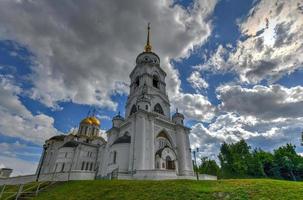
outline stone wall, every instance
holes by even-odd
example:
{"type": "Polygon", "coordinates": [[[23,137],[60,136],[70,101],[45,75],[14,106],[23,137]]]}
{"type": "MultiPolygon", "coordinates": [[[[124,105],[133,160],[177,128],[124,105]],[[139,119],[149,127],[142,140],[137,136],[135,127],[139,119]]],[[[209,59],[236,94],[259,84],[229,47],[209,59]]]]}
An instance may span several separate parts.
{"type": "MultiPolygon", "coordinates": [[[[41,174],[39,178],[40,183],[41,182],[46,181],[59,181],[78,180],[91,180],[95,179],[95,172],[91,172],[85,171],[86,172],[80,171],[71,171],[70,173],[68,172],[53,173],[41,174]]],[[[13,177],[2,179],[0,179],[0,185],[4,185],[4,184],[8,185],[12,185],[23,184],[36,181],[36,175],[27,175],[25,176],[21,176],[13,177]]]]}
{"type": "Polygon", "coordinates": [[[210,175],[206,174],[199,174],[199,180],[217,180],[217,176],[210,175]]]}

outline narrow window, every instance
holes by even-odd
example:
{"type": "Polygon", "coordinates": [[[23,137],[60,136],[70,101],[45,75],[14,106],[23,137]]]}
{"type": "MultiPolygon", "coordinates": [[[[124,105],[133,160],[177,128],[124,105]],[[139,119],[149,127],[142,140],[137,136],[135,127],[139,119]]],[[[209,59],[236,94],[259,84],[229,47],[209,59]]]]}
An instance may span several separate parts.
{"type": "Polygon", "coordinates": [[[145,109],[148,110],[148,105],[147,106],[146,104],[145,109]]]}
{"type": "Polygon", "coordinates": [[[137,109],[135,105],[133,105],[131,109],[130,115],[131,115],[137,112],[137,109]]]}
{"type": "Polygon", "coordinates": [[[140,80],[138,76],[135,80],[135,88],[137,88],[140,84],[140,80]]]}
{"type": "Polygon", "coordinates": [[[158,88],[159,88],[159,80],[158,76],[154,75],[153,78],[153,87],[158,88]]]}
{"type": "Polygon", "coordinates": [[[86,165],[86,169],[84,170],[88,170],[89,166],[89,163],[87,161],[86,165]]]}
{"type": "Polygon", "coordinates": [[[61,172],[63,172],[64,171],[65,163],[63,163],[61,168],[61,172]]]}
{"type": "Polygon", "coordinates": [[[85,162],[83,161],[82,163],[81,170],[84,170],[85,162]]]}
{"type": "Polygon", "coordinates": [[[116,161],[117,153],[118,152],[114,151],[113,158],[113,164],[116,164],[116,161]]]}
{"type": "Polygon", "coordinates": [[[93,165],[93,163],[91,163],[90,166],[90,171],[92,171],[93,165]]]}

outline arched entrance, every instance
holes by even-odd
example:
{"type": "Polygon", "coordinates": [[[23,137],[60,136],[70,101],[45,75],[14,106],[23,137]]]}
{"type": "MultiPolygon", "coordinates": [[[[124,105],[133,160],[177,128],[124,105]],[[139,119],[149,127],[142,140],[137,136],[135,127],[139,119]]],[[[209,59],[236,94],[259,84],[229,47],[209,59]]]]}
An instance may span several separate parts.
{"type": "Polygon", "coordinates": [[[175,170],[175,163],[168,155],[166,158],[166,169],[171,170],[175,170]]]}

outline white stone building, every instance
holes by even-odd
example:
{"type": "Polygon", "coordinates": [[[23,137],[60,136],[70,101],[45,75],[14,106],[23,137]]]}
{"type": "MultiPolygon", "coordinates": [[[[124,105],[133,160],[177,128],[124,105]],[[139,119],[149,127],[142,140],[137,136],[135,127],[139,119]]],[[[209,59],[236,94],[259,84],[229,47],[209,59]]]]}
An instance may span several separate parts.
{"type": "Polygon", "coordinates": [[[153,53],[149,38],[150,27],[148,30],[147,42],[143,52],[138,55],[136,59],[136,65],[130,75],[131,82],[130,87],[130,93],[128,97],[125,109],[125,117],[118,115],[112,119],[112,128],[106,132],[107,136],[107,142],[99,135],[99,131],[100,121],[94,116],[90,116],[81,121],[78,132],[74,134],[54,136],[45,142],[43,151],[36,174],[38,178],[51,173],[56,180],[56,174],[67,174],[75,179],[109,178],[130,179],[164,179],[187,178],[194,178],[189,139],[190,129],[184,126],[183,122],[184,118],[182,114],[177,112],[171,116],[170,103],[166,90],[165,78],[166,74],[160,66],[160,60],[157,54],[153,53]]]}

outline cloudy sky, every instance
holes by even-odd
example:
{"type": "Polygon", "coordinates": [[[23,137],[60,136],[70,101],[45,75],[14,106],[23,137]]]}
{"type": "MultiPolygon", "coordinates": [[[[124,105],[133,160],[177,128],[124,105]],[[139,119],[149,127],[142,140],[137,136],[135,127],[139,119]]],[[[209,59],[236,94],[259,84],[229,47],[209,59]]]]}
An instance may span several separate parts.
{"type": "Polygon", "coordinates": [[[199,147],[201,151],[200,155],[215,158],[223,141],[235,142],[243,138],[254,148],[262,148],[269,151],[286,143],[296,144],[298,153],[303,152],[300,142],[300,134],[303,128],[303,2],[294,0],[276,1],[258,0],[157,0],[153,1],[131,0],[86,0],[0,0],[0,167],[10,167],[15,169],[14,175],[31,173],[35,171],[44,140],[56,134],[66,134],[78,125],[79,121],[85,117],[91,108],[96,108],[102,130],[108,130],[111,125],[111,118],[118,112],[124,113],[124,106],[128,94],[129,74],[134,67],[136,56],[143,51],[146,35],[146,26],[149,21],[152,25],[151,38],[153,49],[161,58],[161,66],[167,73],[167,87],[173,111],[176,107],[187,116],[186,125],[192,128],[191,143],[193,148],[199,147]]]}

